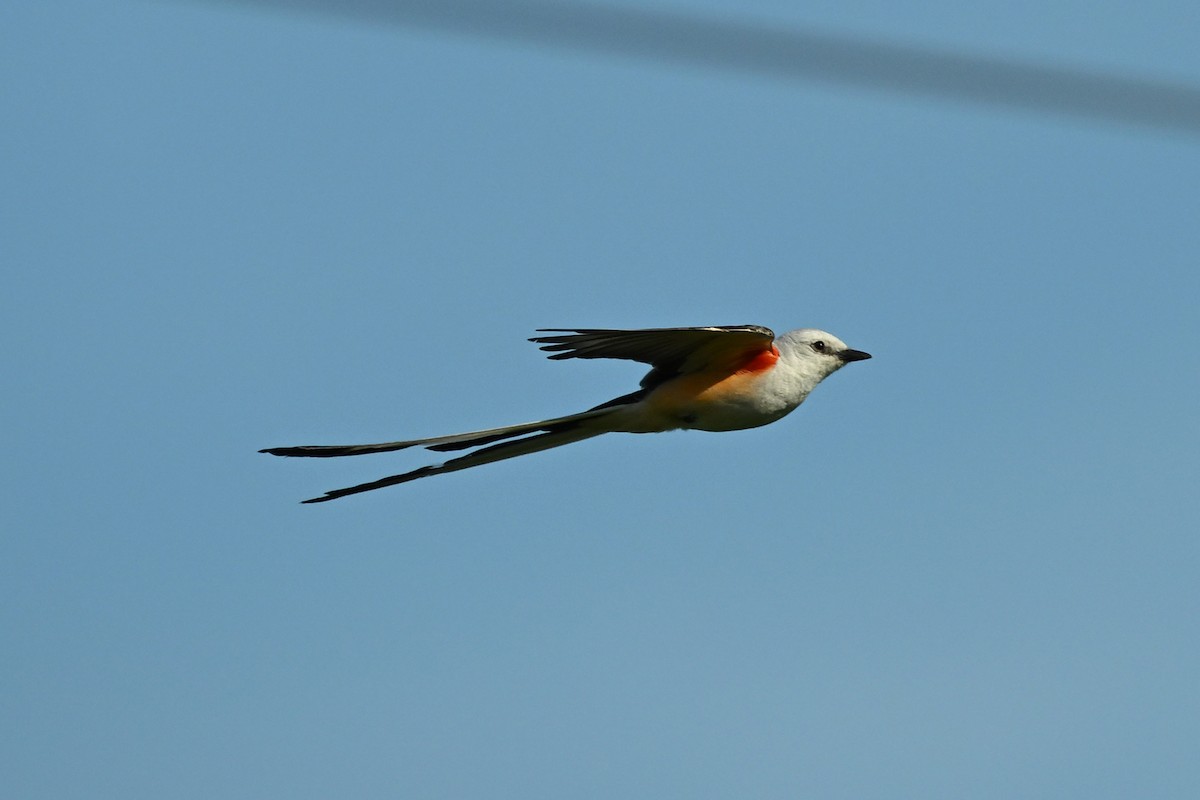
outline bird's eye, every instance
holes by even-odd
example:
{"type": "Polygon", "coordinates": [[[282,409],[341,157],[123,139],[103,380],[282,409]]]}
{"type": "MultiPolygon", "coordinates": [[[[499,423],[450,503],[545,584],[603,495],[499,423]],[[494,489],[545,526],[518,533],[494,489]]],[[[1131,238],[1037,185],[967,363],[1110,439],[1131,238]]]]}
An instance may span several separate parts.
{"type": "Polygon", "coordinates": [[[826,351],[827,347],[826,343],[822,340],[816,340],[811,345],[812,349],[817,352],[822,353],[826,351]]]}

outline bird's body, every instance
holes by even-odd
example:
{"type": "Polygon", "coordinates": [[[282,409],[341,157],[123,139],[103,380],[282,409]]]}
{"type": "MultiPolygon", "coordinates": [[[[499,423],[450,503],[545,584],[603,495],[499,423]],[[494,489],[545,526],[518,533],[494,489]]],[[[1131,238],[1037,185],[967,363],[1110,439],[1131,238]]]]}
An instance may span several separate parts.
{"type": "Polygon", "coordinates": [[[627,330],[585,329],[540,331],[557,335],[532,338],[555,358],[611,358],[633,360],[652,365],[639,390],[578,414],[519,425],[432,438],[364,445],[309,446],[270,448],[259,452],[285,456],[330,457],[392,451],[418,446],[438,452],[479,447],[483,448],[443,463],[332,492],[303,502],[314,503],[543,450],[611,432],[647,433],[681,429],[731,431],[762,426],[778,420],[799,406],[818,383],[848,362],[870,358],[868,353],[851,349],[833,335],[813,329],[795,330],[776,338],[772,331],[760,326],[728,326],[722,327],[627,330]]]}

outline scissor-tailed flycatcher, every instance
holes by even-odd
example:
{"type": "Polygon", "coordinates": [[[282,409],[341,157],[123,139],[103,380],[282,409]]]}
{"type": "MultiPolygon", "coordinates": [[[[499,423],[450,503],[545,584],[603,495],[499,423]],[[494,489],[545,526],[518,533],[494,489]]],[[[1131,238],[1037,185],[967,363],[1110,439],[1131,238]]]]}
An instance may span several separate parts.
{"type": "Polygon", "coordinates": [[[605,358],[633,360],[651,365],[638,390],[577,414],[523,424],[424,439],[357,445],[275,447],[259,451],[280,456],[331,457],[383,452],[420,446],[432,451],[451,451],[489,445],[464,456],[367,483],[331,491],[303,503],[316,503],[556,447],[611,432],[649,433],[680,429],[724,431],[752,428],[774,422],[794,410],[823,379],[847,363],[870,358],[868,353],[850,348],[832,334],[810,328],[791,331],[776,338],[768,327],[734,326],[632,330],[582,329],[541,329],[554,335],[531,338],[554,359],[605,358]]]}

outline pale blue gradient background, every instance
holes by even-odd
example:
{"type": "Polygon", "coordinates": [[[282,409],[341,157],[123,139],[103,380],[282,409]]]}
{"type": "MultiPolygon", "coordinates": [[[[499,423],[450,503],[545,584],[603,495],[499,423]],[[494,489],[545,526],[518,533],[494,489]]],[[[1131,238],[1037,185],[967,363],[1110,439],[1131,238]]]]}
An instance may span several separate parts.
{"type": "MultiPolygon", "coordinates": [[[[0,228],[3,400],[1,783],[11,798],[1195,798],[1200,792],[1200,370],[1200,137],[1033,114],[218,4],[17,1],[0,10],[0,228]],[[631,390],[642,372],[635,364],[549,363],[525,339],[536,327],[731,324],[824,327],[877,357],[838,373],[785,422],[747,433],[614,437],[316,507],[297,500],[429,462],[421,452],[328,461],[286,461],[256,454],[264,446],[426,436],[568,413],[631,390]]],[[[709,2],[673,6],[792,26],[1200,83],[1196,3],[709,2]]]]}

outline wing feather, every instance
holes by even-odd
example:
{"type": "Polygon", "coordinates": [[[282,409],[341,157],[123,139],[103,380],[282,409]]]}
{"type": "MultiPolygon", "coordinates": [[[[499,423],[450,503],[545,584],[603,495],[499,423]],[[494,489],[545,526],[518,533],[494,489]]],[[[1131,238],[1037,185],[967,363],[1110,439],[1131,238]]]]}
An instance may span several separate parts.
{"type": "Polygon", "coordinates": [[[556,360],[572,358],[605,358],[631,360],[651,365],[653,369],[643,380],[641,385],[648,388],[676,375],[698,371],[719,364],[731,364],[772,348],[774,333],[766,327],[754,325],[733,326],[686,327],[631,330],[597,329],[539,329],[539,333],[556,334],[529,339],[551,354],[549,358],[556,360]]]}

